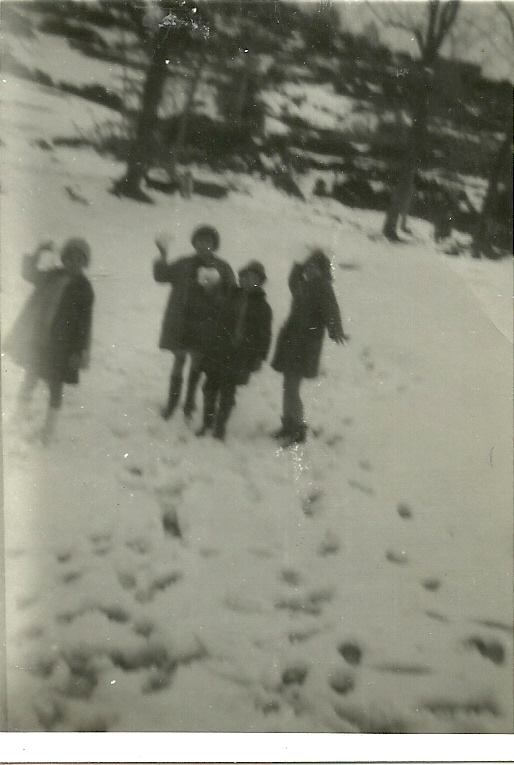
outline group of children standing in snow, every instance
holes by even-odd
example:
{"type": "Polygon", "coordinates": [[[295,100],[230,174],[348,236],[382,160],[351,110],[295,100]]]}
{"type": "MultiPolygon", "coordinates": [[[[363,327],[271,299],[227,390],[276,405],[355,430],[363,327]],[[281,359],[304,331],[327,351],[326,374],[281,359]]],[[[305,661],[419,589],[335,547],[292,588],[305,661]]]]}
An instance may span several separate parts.
{"type": "MultiPolygon", "coordinates": [[[[203,420],[198,437],[211,433],[216,439],[224,440],[228,420],[235,403],[237,387],[248,383],[252,373],[257,372],[267,357],[271,342],[272,313],[263,288],[267,278],[264,266],[258,261],[251,261],[238,272],[238,284],[230,265],[216,255],[220,244],[218,231],[210,226],[199,226],[192,235],[193,254],[169,262],[166,236],[155,239],[160,256],[153,263],[154,280],[171,285],[158,347],[172,352],[174,359],[170,377],[167,400],[161,415],[169,420],[180,403],[185,365],[189,358],[189,370],[183,407],[184,416],[190,420],[195,409],[195,395],[201,376],[205,376],[203,387],[203,420]]],[[[40,254],[51,245],[41,244],[33,255],[25,256],[21,274],[36,286],[5,344],[6,350],[26,371],[19,395],[19,409],[24,410],[39,378],[47,382],[50,394],[46,419],[41,435],[45,443],[52,437],[65,383],[78,384],[79,370],[87,365],[92,320],[93,290],[84,273],[90,258],[89,246],[83,239],[70,239],[61,250],[62,267],[46,270],[39,269],[40,254]]],[[[300,387],[303,379],[317,377],[325,329],[333,341],[342,344],[348,339],[343,330],[339,308],[332,286],[331,264],[325,253],[318,249],[311,252],[304,262],[294,264],[289,277],[292,302],[289,315],[278,336],[272,367],[283,375],[283,413],[281,427],[273,434],[284,447],[305,441],[306,433],[300,387]]]]}

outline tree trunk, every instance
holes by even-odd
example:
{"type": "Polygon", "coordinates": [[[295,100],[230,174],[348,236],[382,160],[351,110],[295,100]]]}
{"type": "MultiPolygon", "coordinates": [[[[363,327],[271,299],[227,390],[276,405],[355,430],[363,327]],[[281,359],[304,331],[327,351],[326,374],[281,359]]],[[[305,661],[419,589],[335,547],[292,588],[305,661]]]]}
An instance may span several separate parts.
{"type": "Polygon", "coordinates": [[[200,82],[204,64],[203,54],[199,60],[196,67],[186,100],[179,124],[176,138],[171,152],[169,170],[170,178],[174,181],[176,174],[176,166],[179,161],[184,149],[186,138],[189,119],[192,111],[197,90],[200,82]]]}
{"type": "Polygon", "coordinates": [[[135,137],[130,149],[126,173],[114,186],[115,193],[147,201],[150,200],[140,187],[141,182],[146,170],[158,115],[158,108],[161,100],[167,73],[167,67],[164,54],[161,47],[157,44],[148,68],[144,85],[140,111],[137,123],[135,137]]]}
{"type": "Polygon", "coordinates": [[[406,221],[414,193],[416,174],[421,166],[425,148],[427,129],[430,92],[430,84],[426,78],[422,78],[422,82],[413,84],[412,124],[405,159],[400,168],[398,182],[392,193],[390,205],[387,212],[383,228],[384,236],[393,241],[398,241],[397,226],[400,218],[406,221]]]}
{"type": "Polygon", "coordinates": [[[498,195],[498,187],[506,167],[511,168],[512,130],[510,124],[506,130],[504,138],[498,150],[495,160],[492,165],[488,181],[488,185],[479,220],[474,235],[472,253],[474,257],[479,257],[483,254],[491,253],[492,243],[489,233],[489,223],[498,195]]]}
{"type": "Polygon", "coordinates": [[[248,91],[251,77],[255,70],[255,64],[254,57],[251,53],[247,53],[243,66],[240,72],[239,84],[232,108],[232,117],[235,128],[241,128],[244,121],[244,112],[248,97],[248,91]]]}

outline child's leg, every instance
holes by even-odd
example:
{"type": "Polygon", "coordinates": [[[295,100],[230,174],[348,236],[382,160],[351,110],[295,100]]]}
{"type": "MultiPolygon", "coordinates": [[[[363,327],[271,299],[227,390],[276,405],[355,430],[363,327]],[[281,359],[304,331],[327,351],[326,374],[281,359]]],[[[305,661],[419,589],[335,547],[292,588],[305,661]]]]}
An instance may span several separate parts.
{"type": "Polygon", "coordinates": [[[221,385],[220,396],[220,400],[214,431],[214,437],[223,441],[226,431],[226,426],[232,410],[235,405],[235,399],[236,387],[234,383],[226,381],[221,385]]]}
{"type": "Polygon", "coordinates": [[[168,399],[166,406],[162,411],[162,416],[166,419],[170,418],[179,402],[182,387],[183,371],[187,355],[185,351],[178,351],[174,353],[174,361],[169,382],[168,399]]]}
{"type": "Polygon", "coordinates": [[[219,378],[215,375],[208,373],[203,388],[204,403],[203,416],[203,425],[196,435],[204,435],[213,427],[216,411],[216,406],[220,388],[219,378]]]}
{"type": "Polygon", "coordinates": [[[300,396],[301,377],[286,375],[284,377],[283,402],[283,423],[284,437],[283,446],[287,446],[304,442],[306,437],[307,428],[304,422],[304,416],[303,405],[300,396]]]}
{"type": "Polygon", "coordinates": [[[184,414],[188,419],[196,408],[195,400],[197,387],[202,371],[202,362],[203,358],[201,354],[193,350],[190,354],[191,359],[188,380],[186,398],[184,406],[184,414]]]}
{"type": "Polygon", "coordinates": [[[288,421],[297,425],[303,424],[304,418],[304,410],[300,395],[300,387],[302,378],[295,375],[284,375],[283,390],[283,414],[284,420],[288,421]]]}
{"type": "Polygon", "coordinates": [[[49,401],[45,421],[41,433],[41,440],[46,444],[51,440],[54,435],[58,413],[62,405],[63,389],[63,384],[61,380],[51,379],[48,384],[49,388],[49,401]]]}
{"type": "Polygon", "coordinates": [[[38,381],[37,376],[34,371],[30,369],[26,369],[24,378],[18,394],[17,403],[18,412],[24,410],[28,404],[29,404],[38,381]]]}

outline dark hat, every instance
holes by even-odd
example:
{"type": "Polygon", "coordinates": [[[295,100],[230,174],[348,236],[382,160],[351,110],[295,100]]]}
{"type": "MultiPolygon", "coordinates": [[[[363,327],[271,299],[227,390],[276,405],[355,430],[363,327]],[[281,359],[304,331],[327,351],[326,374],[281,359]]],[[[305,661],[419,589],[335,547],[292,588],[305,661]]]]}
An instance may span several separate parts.
{"type": "Polygon", "coordinates": [[[218,231],[214,227],[207,225],[201,225],[194,229],[191,238],[191,242],[194,246],[196,238],[199,236],[210,236],[214,243],[214,250],[218,250],[220,243],[220,237],[218,231]]]}
{"type": "Polygon", "coordinates": [[[238,271],[239,275],[243,274],[247,272],[251,271],[257,274],[260,278],[262,284],[267,280],[267,276],[265,270],[264,265],[260,262],[256,260],[252,260],[242,268],[238,271]]]}
{"type": "Polygon", "coordinates": [[[89,244],[85,239],[78,237],[74,237],[67,240],[64,244],[61,250],[61,262],[73,251],[79,251],[83,255],[86,265],[89,265],[91,254],[91,250],[89,244]]]}
{"type": "Polygon", "coordinates": [[[313,249],[305,262],[306,264],[310,262],[314,264],[318,267],[325,278],[332,279],[332,269],[331,262],[329,258],[324,251],[318,248],[313,249]]]}

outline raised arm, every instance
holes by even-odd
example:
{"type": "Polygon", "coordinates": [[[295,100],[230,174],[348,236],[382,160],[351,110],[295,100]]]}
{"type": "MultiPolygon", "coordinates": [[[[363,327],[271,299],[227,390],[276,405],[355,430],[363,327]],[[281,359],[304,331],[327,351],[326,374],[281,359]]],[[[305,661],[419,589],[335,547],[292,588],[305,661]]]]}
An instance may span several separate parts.
{"type": "Polygon", "coordinates": [[[154,240],[160,256],[153,262],[153,274],[155,281],[162,283],[169,283],[173,284],[181,270],[181,265],[183,258],[173,261],[170,264],[167,259],[170,244],[173,238],[171,234],[161,233],[154,240]]]}
{"type": "Polygon", "coordinates": [[[161,257],[155,260],[153,264],[153,275],[156,282],[165,283],[174,283],[181,269],[180,263],[182,259],[169,263],[161,257]]]}
{"type": "Polygon", "coordinates": [[[34,284],[38,283],[44,273],[38,267],[41,256],[45,251],[50,251],[54,249],[53,242],[48,241],[40,244],[33,253],[23,256],[22,265],[22,276],[25,280],[34,284]]]}

